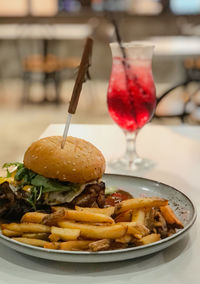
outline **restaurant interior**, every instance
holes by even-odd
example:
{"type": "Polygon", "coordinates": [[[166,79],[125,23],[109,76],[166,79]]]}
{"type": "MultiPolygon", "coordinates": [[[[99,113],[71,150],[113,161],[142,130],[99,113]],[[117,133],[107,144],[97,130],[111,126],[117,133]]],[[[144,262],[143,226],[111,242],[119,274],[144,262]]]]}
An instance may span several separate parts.
{"type": "Polygon", "coordinates": [[[116,41],[115,22],[123,42],[138,41],[151,41],[155,47],[152,64],[152,69],[156,88],[157,106],[151,124],[174,125],[184,124],[199,125],[200,121],[200,0],[52,0],[0,0],[0,131],[1,135],[0,144],[0,162],[16,161],[21,159],[25,149],[35,140],[36,140],[48,125],[54,123],[65,123],[69,103],[80,63],[85,40],[90,36],[93,40],[93,50],[89,69],[90,73],[84,83],[76,113],[73,117],[72,123],[89,124],[110,124],[114,123],[109,114],[107,106],[107,92],[112,64],[112,57],[109,45],[110,42],[116,41]]]}
{"type": "Polygon", "coordinates": [[[0,238],[0,284],[47,284],[51,283],[96,284],[181,284],[200,284],[199,264],[200,246],[200,190],[199,186],[200,160],[200,0],[0,0],[0,238]]]}

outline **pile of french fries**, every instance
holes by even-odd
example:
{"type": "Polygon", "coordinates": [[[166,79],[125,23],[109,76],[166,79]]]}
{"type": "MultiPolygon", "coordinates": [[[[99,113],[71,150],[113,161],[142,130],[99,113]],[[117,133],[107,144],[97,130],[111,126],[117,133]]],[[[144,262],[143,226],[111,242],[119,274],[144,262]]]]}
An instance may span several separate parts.
{"type": "Polygon", "coordinates": [[[183,224],[176,216],[168,204],[168,200],[157,197],[147,197],[143,198],[136,198],[125,200],[115,206],[103,208],[85,208],[76,206],[74,210],[63,207],[52,207],[52,213],[48,214],[39,212],[31,212],[25,213],[19,223],[1,224],[2,234],[15,240],[23,243],[48,249],[64,250],[71,251],[95,251],[109,250],[149,244],[158,241],[175,233],[177,229],[183,228],[183,224]]]}

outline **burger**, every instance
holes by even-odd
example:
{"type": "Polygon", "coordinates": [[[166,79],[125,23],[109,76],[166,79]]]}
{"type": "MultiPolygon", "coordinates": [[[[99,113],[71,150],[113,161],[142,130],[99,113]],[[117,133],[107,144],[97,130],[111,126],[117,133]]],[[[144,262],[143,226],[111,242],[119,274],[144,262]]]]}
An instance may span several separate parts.
{"type": "Polygon", "coordinates": [[[31,144],[25,153],[23,163],[8,163],[3,166],[7,171],[7,177],[0,178],[0,216],[8,218],[20,218],[26,211],[43,210],[47,211],[52,206],[63,205],[67,207],[73,208],[77,205],[84,207],[97,207],[102,208],[105,204],[105,184],[101,179],[105,169],[105,160],[101,152],[93,145],[85,140],[73,137],[68,137],[63,149],[61,148],[62,136],[51,136],[39,140],[31,144]],[[12,171],[9,169],[15,167],[12,171]]]}

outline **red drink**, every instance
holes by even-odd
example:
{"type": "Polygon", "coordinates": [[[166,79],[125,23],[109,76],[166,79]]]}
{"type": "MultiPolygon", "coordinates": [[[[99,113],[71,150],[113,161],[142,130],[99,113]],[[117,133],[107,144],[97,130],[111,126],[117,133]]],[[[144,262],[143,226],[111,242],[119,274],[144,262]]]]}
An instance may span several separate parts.
{"type": "Polygon", "coordinates": [[[147,59],[130,60],[126,60],[126,64],[121,57],[113,57],[113,63],[111,77],[109,82],[108,95],[107,100],[109,112],[113,120],[122,128],[127,131],[132,132],[143,127],[152,117],[155,109],[156,103],[155,88],[152,73],[151,64],[151,60],[147,59]]]}

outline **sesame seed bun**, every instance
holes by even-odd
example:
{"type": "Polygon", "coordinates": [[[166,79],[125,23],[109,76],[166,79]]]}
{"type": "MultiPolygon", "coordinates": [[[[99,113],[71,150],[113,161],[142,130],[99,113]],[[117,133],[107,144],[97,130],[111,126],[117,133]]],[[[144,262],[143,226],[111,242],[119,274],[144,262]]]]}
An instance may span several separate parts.
{"type": "Polygon", "coordinates": [[[101,152],[93,145],[85,140],[73,137],[67,137],[65,145],[63,149],[61,149],[62,136],[51,136],[39,140],[35,142],[29,147],[25,153],[24,158],[24,166],[29,169],[45,177],[57,179],[61,181],[67,181],[75,183],[84,183],[95,180],[101,178],[105,170],[105,160],[101,152]]]}

